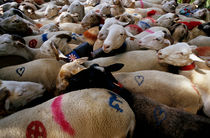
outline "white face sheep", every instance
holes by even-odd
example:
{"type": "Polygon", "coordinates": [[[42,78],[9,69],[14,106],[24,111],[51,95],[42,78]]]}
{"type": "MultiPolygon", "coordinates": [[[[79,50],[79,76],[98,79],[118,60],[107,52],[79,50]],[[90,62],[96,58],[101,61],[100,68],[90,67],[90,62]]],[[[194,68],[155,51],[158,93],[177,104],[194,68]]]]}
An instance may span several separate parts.
{"type": "Polygon", "coordinates": [[[107,27],[107,29],[109,32],[105,40],[104,41],[103,46],[102,48],[105,53],[109,53],[111,51],[115,49],[117,49],[122,46],[123,43],[127,37],[133,37],[133,35],[126,30],[125,30],[123,26],[116,24],[111,25],[108,29],[107,27]]]}
{"type": "Polygon", "coordinates": [[[175,24],[173,23],[179,19],[178,15],[177,15],[173,13],[168,13],[166,14],[165,14],[161,16],[158,18],[156,24],[157,22],[157,25],[168,28],[172,25],[175,24]]]}
{"type": "Polygon", "coordinates": [[[52,90],[55,88],[56,84],[56,78],[59,71],[64,62],[59,62],[55,59],[48,58],[44,58],[44,59],[33,60],[33,61],[22,64],[6,67],[0,69],[0,79],[7,80],[26,81],[36,82],[39,83],[43,84],[48,91],[52,90]]]}
{"type": "Polygon", "coordinates": [[[201,93],[202,100],[204,104],[204,109],[203,107],[204,113],[208,116],[210,116],[210,99],[210,91],[208,82],[209,82],[210,71],[205,69],[197,68],[193,62],[194,61],[205,62],[193,54],[192,55],[192,50],[196,48],[194,46],[190,46],[186,43],[178,43],[174,45],[172,45],[163,49],[158,52],[159,61],[161,62],[170,64],[176,66],[181,66],[180,71],[179,69],[179,74],[181,74],[185,76],[191,80],[199,89],[200,95],[201,93]]]}
{"type": "Polygon", "coordinates": [[[81,5],[83,4],[79,1],[75,1],[72,3],[71,4],[67,10],[67,12],[71,13],[69,14],[73,14],[77,13],[79,16],[79,21],[83,21],[82,20],[85,15],[84,5],[81,5]]]}
{"type": "MultiPolygon", "coordinates": [[[[0,91],[1,103],[4,103],[4,107],[3,108],[8,111],[13,111],[13,112],[17,110],[25,105],[36,98],[41,97],[45,91],[45,89],[43,85],[38,83],[30,82],[24,82],[12,81],[8,81],[0,80],[0,91]]],[[[21,69],[17,72],[21,73],[21,69]]]]}
{"type": "Polygon", "coordinates": [[[158,50],[170,45],[171,45],[171,44],[170,40],[166,39],[165,40],[165,35],[167,35],[167,33],[162,31],[158,31],[152,34],[149,34],[144,37],[143,36],[141,40],[140,38],[139,44],[140,48],[146,48],[152,50],[158,50]]]}

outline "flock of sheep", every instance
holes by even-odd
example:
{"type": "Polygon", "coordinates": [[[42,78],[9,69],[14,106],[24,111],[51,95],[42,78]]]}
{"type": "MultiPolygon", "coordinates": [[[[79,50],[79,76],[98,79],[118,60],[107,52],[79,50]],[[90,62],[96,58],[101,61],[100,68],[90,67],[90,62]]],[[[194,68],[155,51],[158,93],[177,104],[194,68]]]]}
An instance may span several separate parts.
{"type": "Polygon", "coordinates": [[[22,137],[31,138],[65,138],[69,137],[76,138],[128,138],[151,137],[172,137],[176,138],[189,137],[209,137],[210,123],[210,51],[210,11],[205,6],[206,0],[196,0],[191,3],[179,3],[175,0],[55,0],[48,1],[39,0],[0,0],[0,118],[0,138],[18,138],[22,137]]]}

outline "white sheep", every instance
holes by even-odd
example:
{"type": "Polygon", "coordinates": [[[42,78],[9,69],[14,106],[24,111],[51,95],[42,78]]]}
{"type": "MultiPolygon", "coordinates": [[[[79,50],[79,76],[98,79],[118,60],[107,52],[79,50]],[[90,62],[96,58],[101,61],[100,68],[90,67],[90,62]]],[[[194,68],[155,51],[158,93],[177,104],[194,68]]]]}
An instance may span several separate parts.
{"type": "Polygon", "coordinates": [[[193,39],[191,39],[190,41],[186,42],[191,45],[202,46],[210,46],[210,37],[201,35],[197,37],[193,39]]]}
{"type": "Polygon", "coordinates": [[[98,89],[88,89],[80,90],[68,93],[64,95],[59,96],[35,107],[23,110],[16,113],[0,120],[0,132],[2,138],[11,137],[15,138],[39,136],[44,137],[51,137],[49,138],[57,137],[68,138],[66,137],[77,138],[124,138],[127,136],[132,137],[134,129],[135,123],[135,117],[133,112],[125,100],[119,96],[108,90],[104,89],[98,89]]]}
{"type": "Polygon", "coordinates": [[[69,33],[71,32],[65,31],[56,31],[58,32],[54,32],[44,33],[39,35],[29,36],[24,37],[24,39],[27,45],[32,48],[40,48],[42,44],[53,36],[56,35],[64,33],[68,34],[67,33],[71,34],[69,33]]]}
{"type": "Polygon", "coordinates": [[[95,63],[99,64],[101,66],[105,66],[110,65],[116,63],[120,63],[124,64],[124,67],[117,72],[130,72],[142,70],[157,70],[166,71],[168,70],[167,66],[161,65],[158,61],[158,59],[156,55],[158,53],[154,50],[138,50],[136,51],[131,51],[120,54],[114,56],[97,58],[92,60],[90,60],[84,63],[85,66],[87,67],[95,63]]]}
{"type": "Polygon", "coordinates": [[[6,67],[0,69],[0,79],[7,80],[25,81],[29,81],[43,84],[48,91],[53,90],[55,87],[56,82],[56,78],[61,67],[64,63],[65,62],[60,61],[59,63],[56,59],[46,58],[47,59],[43,59],[33,60],[33,61],[22,64],[6,67]]]}
{"type": "Polygon", "coordinates": [[[43,85],[38,83],[24,81],[20,82],[16,81],[12,81],[0,80],[0,99],[1,111],[0,116],[5,115],[1,113],[3,112],[2,111],[6,110],[6,113],[8,113],[16,111],[21,108],[28,103],[33,100],[37,98],[42,96],[45,91],[45,89],[43,85]]]}
{"type": "Polygon", "coordinates": [[[124,72],[114,73],[114,77],[120,82],[120,84],[131,92],[137,93],[141,93],[145,96],[149,97],[163,104],[173,107],[179,108],[194,114],[196,114],[203,104],[201,99],[200,94],[191,81],[187,78],[181,75],[174,74],[166,72],[154,70],[143,70],[145,71],[128,72],[124,72]]]}
{"type": "Polygon", "coordinates": [[[202,99],[204,108],[203,107],[204,113],[208,116],[210,116],[210,95],[210,90],[208,82],[210,81],[209,79],[210,77],[210,71],[205,69],[197,68],[193,62],[194,61],[202,61],[202,60],[195,56],[192,52],[193,49],[195,49],[195,46],[190,46],[186,43],[179,43],[175,44],[160,50],[158,53],[159,62],[164,63],[170,64],[176,66],[180,66],[179,74],[183,75],[190,79],[195,86],[197,87],[202,99]]]}

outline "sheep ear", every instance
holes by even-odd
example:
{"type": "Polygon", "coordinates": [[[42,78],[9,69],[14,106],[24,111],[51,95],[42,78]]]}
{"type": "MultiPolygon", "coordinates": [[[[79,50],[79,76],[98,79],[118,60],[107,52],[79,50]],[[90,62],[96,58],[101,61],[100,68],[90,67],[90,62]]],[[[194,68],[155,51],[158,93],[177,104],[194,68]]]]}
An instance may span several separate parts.
{"type": "Polygon", "coordinates": [[[64,55],[63,54],[60,50],[57,49],[55,45],[56,45],[53,41],[50,45],[54,53],[57,60],[58,61],[61,59],[67,59],[69,58],[64,55]]]}
{"type": "Polygon", "coordinates": [[[197,49],[197,46],[195,45],[190,45],[191,50],[193,51],[197,49]]]}
{"type": "Polygon", "coordinates": [[[104,67],[106,71],[111,72],[117,71],[121,69],[124,65],[125,64],[120,63],[117,63],[104,67]]]}
{"type": "Polygon", "coordinates": [[[130,33],[130,32],[125,29],[127,37],[130,37],[130,40],[133,40],[137,38],[130,33]]]}
{"type": "Polygon", "coordinates": [[[8,98],[5,102],[5,109],[8,111],[10,108],[10,100],[8,98]]]}
{"type": "Polygon", "coordinates": [[[1,88],[0,89],[0,101],[4,101],[7,96],[8,98],[9,93],[8,89],[5,87],[1,88]]]}
{"type": "Polygon", "coordinates": [[[193,61],[204,62],[205,62],[205,61],[198,57],[194,54],[190,54],[189,58],[193,61]]]}
{"type": "Polygon", "coordinates": [[[81,57],[83,58],[79,58],[75,60],[78,64],[82,64],[88,60],[88,57],[81,57]]]}

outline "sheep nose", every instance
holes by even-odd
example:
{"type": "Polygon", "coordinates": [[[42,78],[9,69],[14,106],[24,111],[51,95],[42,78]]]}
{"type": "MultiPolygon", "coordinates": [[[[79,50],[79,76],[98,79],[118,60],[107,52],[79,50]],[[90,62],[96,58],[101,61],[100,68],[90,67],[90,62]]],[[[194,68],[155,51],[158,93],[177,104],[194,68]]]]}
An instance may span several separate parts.
{"type": "Polygon", "coordinates": [[[98,35],[98,38],[101,40],[105,40],[103,38],[103,34],[102,33],[98,35]]]}
{"type": "Polygon", "coordinates": [[[162,53],[160,52],[158,52],[158,56],[162,56],[162,53]]]}
{"type": "Polygon", "coordinates": [[[46,90],[44,86],[41,87],[41,88],[44,92],[46,90]]]}
{"type": "Polygon", "coordinates": [[[110,45],[105,44],[104,46],[103,44],[104,50],[105,50],[111,47],[110,46],[110,45]]]}
{"type": "Polygon", "coordinates": [[[143,41],[139,40],[139,44],[142,44],[142,42],[143,41]]]}

